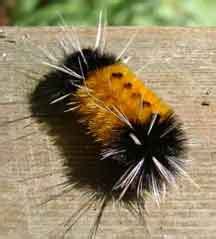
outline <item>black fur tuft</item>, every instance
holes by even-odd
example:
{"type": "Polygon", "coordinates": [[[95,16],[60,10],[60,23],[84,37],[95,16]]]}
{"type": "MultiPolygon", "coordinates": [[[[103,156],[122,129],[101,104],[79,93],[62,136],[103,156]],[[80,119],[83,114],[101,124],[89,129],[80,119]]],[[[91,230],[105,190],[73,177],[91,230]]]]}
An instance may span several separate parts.
{"type": "Polygon", "coordinates": [[[67,57],[65,61],[64,60],[64,65],[66,66],[80,75],[84,74],[86,77],[88,73],[109,65],[112,65],[116,63],[116,56],[106,53],[102,53],[98,50],[93,50],[90,48],[84,48],[86,49],[82,49],[83,57],[79,51],[75,52],[67,57]]]}
{"type": "MultiPolygon", "coordinates": [[[[94,50],[90,48],[84,48],[86,49],[82,49],[83,56],[79,51],[77,51],[67,56],[61,65],[65,66],[69,69],[77,73],[78,75],[86,77],[88,73],[112,64],[116,63],[116,56],[106,53],[102,53],[98,50],[94,50]]],[[[45,76],[45,80],[49,81],[53,80],[59,84],[58,90],[58,94],[51,94],[50,97],[54,99],[75,91],[76,91],[77,87],[77,85],[82,85],[83,83],[83,79],[78,78],[67,73],[59,70],[53,70],[45,76]]]]}
{"type": "Polygon", "coordinates": [[[155,182],[159,193],[160,192],[164,182],[166,185],[171,184],[177,175],[181,174],[184,167],[184,160],[182,160],[185,155],[186,149],[186,138],[181,124],[172,113],[164,120],[160,119],[160,115],[152,115],[151,119],[145,124],[141,124],[137,122],[131,122],[133,128],[127,127],[121,129],[119,134],[106,148],[103,153],[106,157],[106,152],[110,152],[108,159],[109,158],[115,160],[125,168],[125,171],[128,171],[117,184],[119,185],[115,188],[121,189],[129,185],[122,183],[128,176],[128,184],[129,182],[129,175],[136,166],[143,160],[141,165],[129,187],[132,190],[139,190],[151,192],[154,190],[155,182]],[[142,187],[138,189],[138,187],[142,184],[142,187]],[[152,123],[152,129],[149,128],[152,123]]]}

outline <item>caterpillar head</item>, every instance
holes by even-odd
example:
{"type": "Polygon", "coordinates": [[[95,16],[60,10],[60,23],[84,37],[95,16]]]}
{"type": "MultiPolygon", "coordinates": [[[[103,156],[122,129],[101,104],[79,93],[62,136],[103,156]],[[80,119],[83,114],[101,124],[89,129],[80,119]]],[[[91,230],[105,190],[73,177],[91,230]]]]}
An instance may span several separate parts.
{"type": "Polygon", "coordinates": [[[113,187],[114,190],[120,190],[122,198],[127,191],[135,190],[138,197],[144,194],[142,192],[152,192],[158,202],[160,192],[164,186],[167,186],[175,183],[175,177],[184,172],[184,162],[182,159],[186,150],[185,142],[186,140],[181,124],[171,112],[165,119],[161,119],[158,114],[152,114],[150,119],[145,123],[133,122],[131,123],[132,127],[126,127],[120,130],[118,135],[103,153],[104,158],[108,157],[115,160],[125,168],[125,173],[119,177],[119,179],[113,187]]]}
{"type": "Polygon", "coordinates": [[[65,65],[71,68],[72,66],[76,72],[81,75],[81,67],[85,77],[87,73],[106,66],[114,64],[116,62],[116,58],[114,55],[106,53],[107,54],[102,53],[100,50],[96,49],[95,50],[91,48],[84,48],[83,50],[82,48],[82,53],[79,51],[75,51],[73,54],[69,55],[65,61],[65,65]]]}

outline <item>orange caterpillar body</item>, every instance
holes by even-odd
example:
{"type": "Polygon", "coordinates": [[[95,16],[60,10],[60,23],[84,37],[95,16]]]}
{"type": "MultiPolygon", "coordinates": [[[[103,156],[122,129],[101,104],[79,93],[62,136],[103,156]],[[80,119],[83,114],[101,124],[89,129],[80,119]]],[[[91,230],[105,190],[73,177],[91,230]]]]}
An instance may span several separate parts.
{"type": "Polygon", "coordinates": [[[159,114],[162,120],[171,112],[171,108],[149,89],[144,84],[126,65],[119,63],[105,67],[89,73],[86,78],[85,82],[85,86],[79,89],[76,94],[76,99],[80,104],[79,112],[81,114],[88,126],[90,133],[95,136],[97,140],[104,142],[109,141],[115,131],[113,129],[122,127],[127,123],[121,118],[124,117],[130,122],[140,122],[141,124],[147,122],[152,114],[159,114]]]}

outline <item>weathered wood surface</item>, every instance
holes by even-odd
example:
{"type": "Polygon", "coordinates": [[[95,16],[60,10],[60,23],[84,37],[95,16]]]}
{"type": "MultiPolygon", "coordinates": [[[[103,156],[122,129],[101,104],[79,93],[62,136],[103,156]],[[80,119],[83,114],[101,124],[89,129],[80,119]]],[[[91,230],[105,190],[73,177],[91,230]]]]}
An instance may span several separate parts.
{"type": "MultiPolygon", "coordinates": [[[[140,28],[136,38],[130,47],[128,53],[132,58],[130,65],[135,69],[145,66],[140,76],[146,82],[175,108],[177,113],[183,121],[190,140],[188,158],[192,160],[188,168],[188,172],[201,189],[196,188],[185,179],[178,180],[179,189],[171,189],[160,208],[148,200],[149,215],[147,221],[151,231],[151,238],[177,239],[188,238],[216,238],[216,28],[140,28]]],[[[65,35],[59,28],[37,28],[33,29],[11,28],[1,28],[0,33],[0,158],[0,238],[20,239],[53,238],[61,238],[51,231],[61,231],[62,229],[59,225],[65,220],[81,205],[80,192],[75,190],[41,207],[36,206],[51,195],[61,192],[61,187],[48,188],[61,182],[65,179],[55,171],[62,169],[61,161],[64,156],[58,146],[54,144],[54,139],[33,119],[26,119],[8,124],[3,122],[12,120],[29,115],[27,95],[40,78],[48,69],[39,63],[45,58],[39,47],[47,49],[49,53],[59,58],[62,54],[62,50],[57,41],[65,35]],[[45,174],[50,174],[46,177],[41,176],[45,174]]],[[[110,205],[105,212],[96,238],[131,239],[150,238],[136,220],[127,212],[123,211],[120,219],[114,208],[110,205]]],[[[132,28],[109,28],[107,36],[110,51],[119,52],[124,46],[128,37],[136,30],[132,28]]],[[[85,215],[67,236],[67,238],[87,238],[88,231],[96,212],[93,208],[85,215]]],[[[83,144],[74,129],[73,134],[75,144],[64,146],[74,150],[74,155],[78,160],[83,151],[87,159],[91,152],[91,147],[85,151],[79,144],[83,144]]],[[[79,29],[80,38],[85,45],[92,45],[95,37],[95,29],[79,29]]],[[[72,30],[68,28],[69,36],[73,35],[72,30]]]]}

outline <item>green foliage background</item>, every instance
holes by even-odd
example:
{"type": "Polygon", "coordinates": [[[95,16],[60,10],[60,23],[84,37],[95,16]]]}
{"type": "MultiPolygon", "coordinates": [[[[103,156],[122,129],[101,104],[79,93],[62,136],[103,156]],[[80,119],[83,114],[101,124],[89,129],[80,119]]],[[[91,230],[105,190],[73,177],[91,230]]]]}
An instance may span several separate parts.
{"type": "Polygon", "coordinates": [[[66,22],[70,25],[94,25],[97,21],[98,13],[100,9],[107,9],[108,20],[110,25],[161,25],[168,26],[166,25],[191,26],[212,26],[216,25],[216,0],[107,0],[103,1],[95,0],[52,0],[48,1],[36,0],[16,0],[15,7],[10,10],[11,25],[18,25],[26,26],[31,25],[58,25],[60,22],[59,14],[63,16],[66,22]]]}

